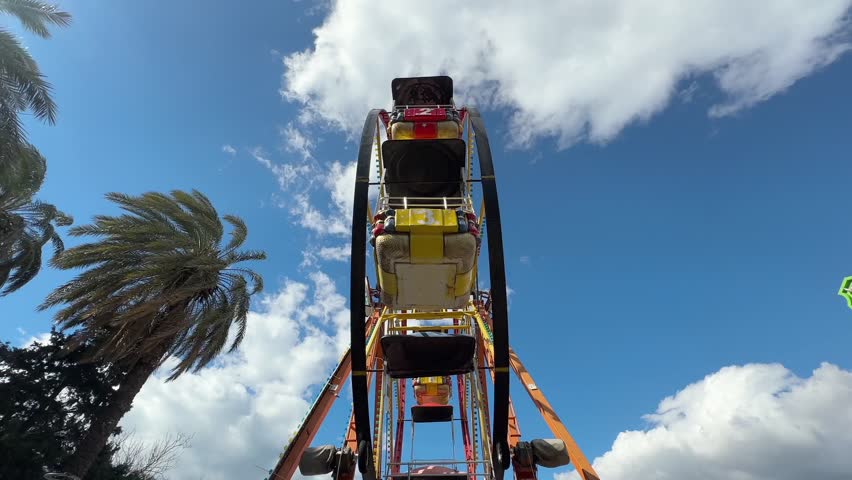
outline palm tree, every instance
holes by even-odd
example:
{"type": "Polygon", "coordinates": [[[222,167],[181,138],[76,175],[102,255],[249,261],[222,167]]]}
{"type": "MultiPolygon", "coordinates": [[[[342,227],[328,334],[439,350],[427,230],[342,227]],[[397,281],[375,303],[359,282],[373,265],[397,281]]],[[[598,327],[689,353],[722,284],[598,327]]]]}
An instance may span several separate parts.
{"type": "Polygon", "coordinates": [[[91,360],[106,362],[123,362],[130,369],[109,404],[91,427],[66,467],[67,472],[82,478],[148,378],[169,356],[177,357],[178,362],[171,372],[170,381],[190,370],[197,371],[211,362],[226,346],[231,336],[229,351],[235,350],[244,337],[250,296],[262,289],[262,278],[252,270],[232,266],[243,261],[265,259],[265,253],[258,251],[237,251],[247,237],[247,227],[240,218],[229,215],[222,217],[233,226],[229,241],[222,247],[223,225],[213,205],[201,192],[172,191],[170,195],[147,193],[137,197],[112,192],[106,196],[127,213],[117,216],[96,216],[92,224],[71,228],[70,236],[99,236],[98,241],[73,247],[54,257],[50,264],[62,269],[87,268],[82,273],[50,294],[40,308],[63,306],[56,314],[56,322],[62,330],[71,330],[79,342],[94,341],[98,345],[91,360]]]}
{"type": "Polygon", "coordinates": [[[72,218],[60,211],[53,205],[32,199],[43,183],[46,167],[46,161],[33,146],[27,145],[19,150],[19,156],[0,163],[0,236],[0,289],[0,295],[6,295],[20,288],[27,283],[39,272],[42,262],[42,248],[47,242],[51,242],[56,253],[63,250],[63,242],[55,230],[55,226],[66,226],[72,224],[72,218]]]}
{"type": "MultiPolygon", "coordinates": [[[[31,111],[40,119],[54,124],[56,113],[56,106],[50,95],[50,86],[44,79],[35,61],[17,39],[5,29],[0,28],[0,289],[0,295],[5,295],[20,288],[27,283],[39,272],[41,265],[42,247],[50,240],[58,253],[64,246],[55,231],[55,227],[71,224],[71,218],[58,210],[53,205],[33,200],[44,180],[46,166],[44,158],[26,139],[19,116],[22,112],[31,111]]],[[[49,24],[64,26],[70,24],[70,15],[46,3],[33,0],[0,0],[0,12],[10,14],[18,18],[26,29],[44,38],[50,37],[49,24]]]]}
{"type": "MultiPolygon", "coordinates": [[[[14,148],[25,138],[18,114],[30,109],[39,119],[54,123],[56,115],[56,106],[50,95],[50,85],[45,80],[37,64],[17,38],[5,29],[0,28],[0,137],[3,142],[0,146],[1,160],[8,155],[14,155],[14,148]]],[[[7,13],[17,17],[26,29],[43,38],[50,38],[49,25],[68,26],[72,18],[69,13],[58,10],[56,6],[36,0],[0,0],[0,12],[7,13]]]]}

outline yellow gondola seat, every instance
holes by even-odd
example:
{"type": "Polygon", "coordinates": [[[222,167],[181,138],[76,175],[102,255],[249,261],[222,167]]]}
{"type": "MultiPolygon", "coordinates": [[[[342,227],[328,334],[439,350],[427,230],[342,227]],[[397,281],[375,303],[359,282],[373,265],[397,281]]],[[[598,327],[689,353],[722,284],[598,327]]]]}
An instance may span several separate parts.
{"type": "Polygon", "coordinates": [[[478,231],[475,224],[468,225],[469,217],[462,211],[426,208],[394,210],[393,217],[388,217],[374,229],[374,244],[382,302],[390,308],[431,310],[440,309],[458,309],[466,307],[474,286],[474,276],[479,245],[478,231]],[[384,221],[393,226],[393,232],[386,232],[384,221]]]}

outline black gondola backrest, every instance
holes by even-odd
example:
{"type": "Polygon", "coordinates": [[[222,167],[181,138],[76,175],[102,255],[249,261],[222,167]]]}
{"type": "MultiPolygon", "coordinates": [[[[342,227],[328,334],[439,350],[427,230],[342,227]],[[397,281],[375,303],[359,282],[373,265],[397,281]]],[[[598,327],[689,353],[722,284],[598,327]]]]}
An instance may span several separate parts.
{"type": "Polygon", "coordinates": [[[463,182],[462,170],[466,153],[464,141],[458,139],[441,139],[437,140],[391,140],[383,142],[382,151],[386,169],[385,174],[386,187],[389,197],[429,197],[433,198],[450,197],[461,197],[463,182]]]}
{"type": "Polygon", "coordinates": [[[405,105],[453,105],[453,80],[448,76],[433,76],[431,77],[419,77],[397,78],[392,81],[392,93],[395,107],[405,105]]]}
{"type": "MultiPolygon", "coordinates": [[[[386,190],[391,197],[417,197],[424,198],[461,197],[463,193],[463,171],[466,151],[464,141],[460,139],[435,139],[431,140],[387,140],[382,146],[385,169],[386,190]]],[[[431,76],[429,77],[411,77],[394,79],[391,84],[395,110],[404,106],[453,106],[453,80],[448,76],[431,76]]],[[[436,205],[442,203],[436,200],[436,205]]]]}

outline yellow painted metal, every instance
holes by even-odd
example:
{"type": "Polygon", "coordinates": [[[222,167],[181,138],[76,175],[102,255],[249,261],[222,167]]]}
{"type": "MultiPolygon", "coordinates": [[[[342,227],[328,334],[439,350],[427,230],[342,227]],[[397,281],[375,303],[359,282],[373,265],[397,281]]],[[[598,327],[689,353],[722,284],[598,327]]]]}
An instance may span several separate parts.
{"type": "MultiPolygon", "coordinates": [[[[427,320],[450,319],[462,319],[471,315],[476,315],[476,311],[469,307],[467,310],[434,312],[416,312],[404,313],[384,312],[380,318],[383,320],[397,319],[398,320],[427,320]]],[[[459,326],[453,326],[454,329],[459,326]]]]}
{"type": "Polygon", "coordinates": [[[434,234],[458,232],[458,227],[457,218],[455,212],[451,210],[426,208],[414,208],[412,209],[402,209],[396,210],[396,227],[397,231],[425,234],[434,234]]]}
{"type": "Polygon", "coordinates": [[[376,322],[376,323],[372,330],[367,342],[366,349],[364,349],[368,352],[374,352],[375,345],[380,332],[385,321],[386,321],[383,315],[380,315],[376,322]]]}
{"type": "Polygon", "coordinates": [[[396,295],[398,292],[397,278],[396,275],[385,271],[377,265],[377,272],[379,279],[379,284],[384,292],[390,295],[396,295]]]}
{"type": "Polygon", "coordinates": [[[412,232],[410,235],[410,250],[409,255],[413,263],[431,263],[438,262],[444,258],[444,248],[443,235],[439,234],[421,234],[412,232]]]}
{"type": "Polygon", "coordinates": [[[480,334],[485,341],[486,349],[487,347],[488,358],[493,359],[494,357],[494,348],[493,344],[489,339],[489,333],[484,321],[481,315],[477,312],[473,314],[479,328],[480,334]]]}
{"type": "Polygon", "coordinates": [[[419,377],[417,380],[419,384],[424,385],[438,385],[443,384],[443,377],[437,376],[433,376],[431,377],[419,377]]]}
{"type": "Polygon", "coordinates": [[[388,331],[411,331],[415,332],[424,331],[439,331],[462,330],[470,330],[471,326],[449,325],[444,326],[416,326],[394,327],[388,327],[388,331]]]}
{"type": "Polygon", "coordinates": [[[444,224],[443,233],[449,233],[458,232],[459,228],[458,223],[458,218],[454,210],[441,210],[443,215],[443,226],[444,224]]]}

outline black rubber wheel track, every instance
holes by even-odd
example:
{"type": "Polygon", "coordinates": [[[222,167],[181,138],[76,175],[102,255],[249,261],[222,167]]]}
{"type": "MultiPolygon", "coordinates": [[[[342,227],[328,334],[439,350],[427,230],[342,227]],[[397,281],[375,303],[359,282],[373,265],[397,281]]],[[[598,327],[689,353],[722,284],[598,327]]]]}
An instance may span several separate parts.
{"type": "Polygon", "coordinates": [[[493,162],[489,143],[484,123],[477,109],[469,107],[470,124],[474,131],[476,147],[480,165],[480,172],[485,210],[485,224],[489,258],[491,311],[493,326],[492,330],[494,343],[494,393],[493,397],[492,436],[493,441],[492,454],[495,477],[499,480],[503,479],[503,471],[509,467],[510,457],[508,442],[509,398],[509,342],[506,280],[499,205],[493,162]]]}
{"type": "Polygon", "coordinates": [[[364,305],[364,281],[366,273],[367,215],[371,161],[378,116],[381,110],[375,109],[369,112],[365,121],[357,159],[352,227],[350,297],[350,323],[352,362],[352,375],[353,409],[359,454],[358,465],[364,480],[376,480],[375,465],[369,447],[372,443],[367,377],[364,305]]]}

